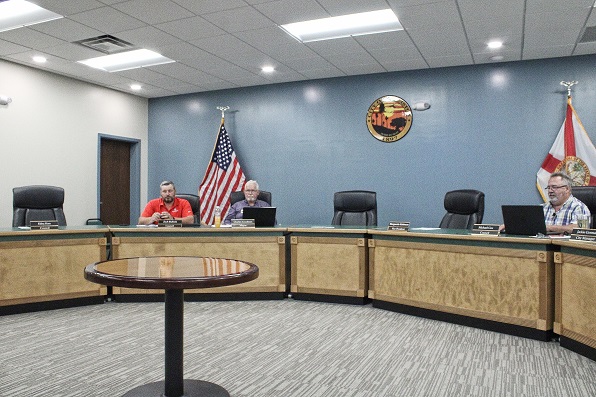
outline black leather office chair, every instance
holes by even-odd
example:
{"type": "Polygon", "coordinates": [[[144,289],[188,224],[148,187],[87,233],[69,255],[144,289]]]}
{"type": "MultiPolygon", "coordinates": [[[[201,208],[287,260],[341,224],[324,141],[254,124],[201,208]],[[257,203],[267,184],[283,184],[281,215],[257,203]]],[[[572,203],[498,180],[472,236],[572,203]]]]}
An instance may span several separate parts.
{"type": "Polygon", "coordinates": [[[351,191],[343,191],[334,193],[334,215],[332,221],[332,225],[372,226],[377,226],[377,207],[376,192],[360,190],[353,190],[351,191]]]}
{"type": "MultiPolygon", "coordinates": [[[[231,192],[230,197],[230,205],[232,205],[237,202],[243,200],[244,200],[245,196],[243,191],[238,191],[234,192],[231,192]]],[[[259,195],[257,197],[258,200],[261,200],[267,202],[271,207],[272,201],[272,196],[271,192],[265,191],[259,191],[259,195]]]]}
{"type": "Polygon", "coordinates": [[[194,217],[194,223],[200,223],[200,201],[199,196],[192,194],[187,194],[183,193],[179,194],[177,192],[176,197],[187,200],[190,204],[193,211],[194,217]]]}
{"type": "Polygon", "coordinates": [[[64,189],[60,187],[40,185],[25,186],[13,188],[13,227],[25,226],[29,226],[31,220],[57,220],[59,226],[66,226],[66,219],[63,211],[64,195],[64,189]]]}
{"type": "Polygon", "coordinates": [[[590,228],[594,228],[596,224],[596,186],[572,186],[572,195],[587,205],[592,215],[592,223],[590,228]]]}
{"type": "Polygon", "coordinates": [[[444,207],[447,212],[440,223],[439,227],[443,228],[458,229],[472,229],[474,224],[481,223],[484,211],[484,200],[485,196],[483,192],[477,190],[467,189],[446,192],[444,200],[444,207]]]}

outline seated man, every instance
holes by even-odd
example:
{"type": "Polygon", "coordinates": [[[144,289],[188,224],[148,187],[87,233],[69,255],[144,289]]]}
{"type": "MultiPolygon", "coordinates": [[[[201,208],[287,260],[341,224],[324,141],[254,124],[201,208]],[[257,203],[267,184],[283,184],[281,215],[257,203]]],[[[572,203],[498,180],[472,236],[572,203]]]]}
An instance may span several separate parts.
{"type": "Polygon", "coordinates": [[[546,188],[549,200],[544,206],[544,213],[547,232],[566,233],[571,233],[574,228],[577,228],[578,219],[578,215],[590,215],[590,211],[586,205],[576,198],[571,195],[572,179],[565,173],[558,172],[551,174],[548,184],[546,188]]]}
{"type": "Polygon", "coordinates": [[[264,201],[257,199],[259,192],[259,187],[257,182],[253,180],[249,180],[244,187],[244,193],[245,199],[237,202],[231,205],[229,209],[226,217],[224,220],[223,224],[231,224],[231,219],[243,219],[243,208],[249,206],[264,207],[268,207],[271,205],[264,201]]]}
{"type": "Polygon", "coordinates": [[[157,224],[160,219],[181,219],[183,224],[190,224],[194,222],[194,215],[190,204],[186,199],[175,198],[175,187],[172,181],[165,181],[160,184],[160,198],[154,199],[148,202],[139,219],[138,224],[146,225],[151,224],[157,224]]]}

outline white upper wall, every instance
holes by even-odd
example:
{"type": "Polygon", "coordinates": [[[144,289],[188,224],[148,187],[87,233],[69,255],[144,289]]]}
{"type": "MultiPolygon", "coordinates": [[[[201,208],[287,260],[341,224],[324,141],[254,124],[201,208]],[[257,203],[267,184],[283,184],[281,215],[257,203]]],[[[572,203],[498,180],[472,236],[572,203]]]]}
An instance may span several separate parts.
{"type": "Polygon", "coordinates": [[[47,72],[0,60],[0,96],[10,96],[13,102],[0,108],[0,228],[12,226],[12,187],[38,184],[59,186],[65,189],[64,211],[69,226],[84,225],[86,220],[97,216],[98,153],[98,133],[141,140],[141,206],[146,203],[147,174],[148,99],[112,90],[47,72]]]}

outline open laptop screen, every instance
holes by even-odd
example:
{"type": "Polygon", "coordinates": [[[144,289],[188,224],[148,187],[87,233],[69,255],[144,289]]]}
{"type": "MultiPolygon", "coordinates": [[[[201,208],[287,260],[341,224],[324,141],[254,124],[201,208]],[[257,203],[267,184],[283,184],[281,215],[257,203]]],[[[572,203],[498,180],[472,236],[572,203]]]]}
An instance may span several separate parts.
{"type": "Polygon", "coordinates": [[[544,216],[543,207],[540,205],[502,205],[502,211],[506,234],[519,235],[534,236],[538,234],[547,234],[544,216]]]}
{"type": "Polygon", "coordinates": [[[275,227],[276,211],[276,207],[263,207],[247,206],[243,208],[243,219],[255,219],[255,227],[275,227]]]}

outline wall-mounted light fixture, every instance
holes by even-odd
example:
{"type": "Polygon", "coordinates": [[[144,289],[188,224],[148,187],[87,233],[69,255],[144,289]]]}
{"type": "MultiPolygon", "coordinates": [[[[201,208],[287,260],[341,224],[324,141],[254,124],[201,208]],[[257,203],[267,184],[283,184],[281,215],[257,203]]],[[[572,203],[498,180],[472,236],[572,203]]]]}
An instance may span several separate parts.
{"type": "Polygon", "coordinates": [[[0,105],[7,105],[12,102],[12,98],[7,96],[0,96],[0,105]]]}
{"type": "Polygon", "coordinates": [[[412,109],[419,111],[422,111],[426,110],[430,108],[430,104],[428,102],[424,101],[418,101],[417,103],[416,101],[412,107],[412,109]]]}

